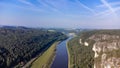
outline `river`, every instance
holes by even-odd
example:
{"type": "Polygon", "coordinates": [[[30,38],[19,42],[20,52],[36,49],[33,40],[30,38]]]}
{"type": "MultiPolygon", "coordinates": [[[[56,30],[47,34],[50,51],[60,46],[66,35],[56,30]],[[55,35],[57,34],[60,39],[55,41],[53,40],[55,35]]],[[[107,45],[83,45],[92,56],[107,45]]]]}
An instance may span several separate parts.
{"type": "Polygon", "coordinates": [[[70,38],[66,40],[57,45],[56,54],[55,58],[51,66],[51,68],[68,68],[68,56],[66,44],[68,40],[69,42],[70,39],[70,38]]]}

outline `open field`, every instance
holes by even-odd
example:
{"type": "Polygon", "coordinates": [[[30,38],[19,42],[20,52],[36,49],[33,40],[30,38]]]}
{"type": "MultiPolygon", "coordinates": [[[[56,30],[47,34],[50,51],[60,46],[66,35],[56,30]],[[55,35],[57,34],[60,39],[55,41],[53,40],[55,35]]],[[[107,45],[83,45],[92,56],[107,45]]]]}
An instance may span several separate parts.
{"type": "Polygon", "coordinates": [[[60,43],[58,42],[54,42],[56,43],[52,44],[52,46],[39,57],[37,58],[39,59],[37,59],[32,63],[31,68],[50,68],[51,63],[55,54],[56,46],[56,45],[60,43]]]}

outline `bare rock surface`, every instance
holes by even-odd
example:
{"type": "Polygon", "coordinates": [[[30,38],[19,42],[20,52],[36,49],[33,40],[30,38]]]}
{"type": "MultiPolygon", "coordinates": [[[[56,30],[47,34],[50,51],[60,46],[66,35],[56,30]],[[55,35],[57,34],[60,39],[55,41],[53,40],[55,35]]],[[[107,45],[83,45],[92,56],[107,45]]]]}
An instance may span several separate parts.
{"type": "Polygon", "coordinates": [[[95,52],[94,59],[95,57],[94,68],[120,68],[120,36],[116,35],[101,34],[95,34],[89,37],[90,40],[94,40],[95,42],[93,46],[93,49],[91,49],[95,52]]]}

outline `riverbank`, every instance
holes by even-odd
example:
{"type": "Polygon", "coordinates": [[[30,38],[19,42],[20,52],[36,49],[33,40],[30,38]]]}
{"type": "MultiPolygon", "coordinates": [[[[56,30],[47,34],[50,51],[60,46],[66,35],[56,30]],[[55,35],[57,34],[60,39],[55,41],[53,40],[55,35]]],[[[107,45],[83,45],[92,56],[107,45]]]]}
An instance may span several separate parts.
{"type": "Polygon", "coordinates": [[[89,41],[89,44],[91,45],[87,46],[83,45],[79,43],[79,41],[80,37],[78,37],[80,36],[76,37],[70,40],[67,45],[68,45],[69,55],[70,53],[69,57],[70,55],[69,59],[70,57],[69,62],[70,60],[69,64],[70,62],[69,67],[70,68],[93,68],[94,62],[94,52],[92,50],[93,45],[92,47],[92,41],[89,41]]]}
{"type": "Polygon", "coordinates": [[[67,41],[66,45],[68,56],[68,68],[70,68],[70,54],[68,46],[68,42],[70,41],[67,41]]]}
{"type": "Polygon", "coordinates": [[[58,45],[57,44],[56,50],[57,48],[56,53],[56,54],[53,62],[51,66],[51,68],[68,68],[68,56],[66,44],[67,40],[70,40],[68,39],[67,39],[63,41],[58,45]]]}
{"type": "Polygon", "coordinates": [[[53,59],[55,55],[56,47],[60,42],[61,41],[57,42],[56,42],[51,45],[45,52],[34,58],[24,67],[28,68],[26,67],[33,68],[44,68],[42,67],[46,68],[50,67],[50,66],[52,62],[51,62],[53,59]]]}

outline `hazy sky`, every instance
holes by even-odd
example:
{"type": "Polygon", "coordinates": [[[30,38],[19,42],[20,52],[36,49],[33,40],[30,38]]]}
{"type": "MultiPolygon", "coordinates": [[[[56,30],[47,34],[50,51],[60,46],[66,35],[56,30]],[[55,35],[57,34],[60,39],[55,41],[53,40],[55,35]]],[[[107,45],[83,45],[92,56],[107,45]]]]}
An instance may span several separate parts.
{"type": "Polygon", "coordinates": [[[0,25],[14,25],[21,26],[38,27],[56,27],[73,28],[120,28],[120,0],[0,0],[0,25]]]}

